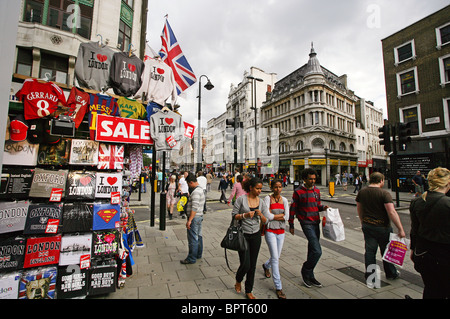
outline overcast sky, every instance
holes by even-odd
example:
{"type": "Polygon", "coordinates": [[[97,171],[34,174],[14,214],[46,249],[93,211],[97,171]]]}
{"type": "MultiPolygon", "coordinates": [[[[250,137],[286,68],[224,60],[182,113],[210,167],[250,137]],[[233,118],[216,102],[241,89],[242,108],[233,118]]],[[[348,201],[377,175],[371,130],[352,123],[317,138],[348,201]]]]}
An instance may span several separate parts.
{"type": "MultiPolygon", "coordinates": [[[[186,57],[198,78],[203,74],[208,76],[215,87],[212,91],[202,90],[202,127],[206,127],[207,121],[222,114],[226,109],[227,98],[231,84],[237,85],[242,81],[244,72],[254,66],[270,73],[276,73],[278,81],[308,62],[312,41],[320,64],[339,76],[347,73],[349,89],[354,91],[356,95],[374,102],[376,107],[383,109],[384,116],[387,117],[381,40],[448,5],[449,0],[344,0],[340,1],[322,0],[189,0],[149,0],[147,39],[151,47],[158,52],[161,47],[161,34],[167,13],[169,22],[186,57]]],[[[186,98],[179,98],[180,110],[184,120],[197,126],[198,108],[198,82],[186,90],[186,98]]],[[[202,77],[202,86],[207,82],[202,77]]]]}

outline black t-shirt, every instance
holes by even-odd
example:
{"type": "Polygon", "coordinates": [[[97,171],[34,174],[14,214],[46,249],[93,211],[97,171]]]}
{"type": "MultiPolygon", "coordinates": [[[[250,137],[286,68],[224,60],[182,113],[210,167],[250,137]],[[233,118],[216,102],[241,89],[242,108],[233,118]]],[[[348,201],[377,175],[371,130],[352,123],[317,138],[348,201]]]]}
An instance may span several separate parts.
{"type": "Polygon", "coordinates": [[[390,221],[386,210],[384,204],[393,203],[392,197],[389,192],[378,187],[366,187],[359,191],[356,197],[356,201],[360,203],[362,208],[362,222],[365,223],[377,226],[383,226],[385,227],[390,225],[390,221]]]}

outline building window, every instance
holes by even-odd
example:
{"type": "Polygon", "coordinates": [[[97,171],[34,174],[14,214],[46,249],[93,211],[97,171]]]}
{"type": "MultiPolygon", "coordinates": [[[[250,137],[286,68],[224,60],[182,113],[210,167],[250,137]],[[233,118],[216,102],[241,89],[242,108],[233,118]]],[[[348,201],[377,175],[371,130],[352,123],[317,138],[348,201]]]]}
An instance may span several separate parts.
{"type": "Polygon", "coordinates": [[[450,83],[450,54],[443,57],[439,58],[439,65],[441,82],[441,86],[444,87],[446,83],[447,84],[450,83]]]}
{"type": "Polygon", "coordinates": [[[121,20],[119,26],[119,30],[118,47],[123,51],[128,50],[128,48],[131,43],[131,28],[128,26],[121,20]]]}
{"type": "Polygon", "coordinates": [[[299,141],[298,143],[297,141],[297,147],[296,147],[298,151],[302,151],[304,147],[303,141],[299,141]]]}
{"type": "Polygon", "coordinates": [[[447,98],[443,100],[444,112],[444,119],[445,127],[447,131],[450,131],[450,98],[447,98]]]}
{"type": "Polygon", "coordinates": [[[80,35],[85,38],[89,39],[91,34],[92,19],[93,13],[93,5],[89,5],[78,3],[76,8],[74,1],[62,0],[49,0],[48,3],[43,0],[26,0],[24,12],[24,22],[34,22],[44,24],[54,28],[80,35]],[[47,16],[43,16],[44,12],[47,12],[47,16]]]}
{"type": "Polygon", "coordinates": [[[37,1],[26,0],[25,4],[24,15],[23,21],[27,22],[42,23],[42,20],[44,8],[44,0],[35,0],[37,1]]]}
{"type": "Polygon", "coordinates": [[[416,106],[412,106],[399,109],[400,115],[400,121],[403,123],[410,123],[411,133],[411,135],[420,135],[421,133],[421,120],[420,107],[421,106],[417,105],[416,106]]]}
{"type": "Polygon", "coordinates": [[[50,80],[54,81],[58,83],[67,84],[68,82],[68,58],[54,55],[42,52],[41,53],[40,76],[40,78],[46,78],[50,80]]]}
{"type": "Polygon", "coordinates": [[[405,71],[401,73],[397,73],[397,81],[398,95],[399,97],[405,95],[412,93],[418,93],[419,91],[417,72],[417,68],[415,67],[413,68],[405,71]]]}
{"type": "Polygon", "coordinates": [[[440,47],[449,43],[450,43],[450,23],[448,23],[440,27],[436,28],[437,46],[438,49],[442,48],[440,47]]]}
{"type": "Polygon", "coordinates": [[[332,139],[329,143],[329,150],[333,151],[334,150],[336,149],[335,143],[332,139]]]}
{"type": "Polygon", "coordinates": [[[19,74],[27,76],[31,76],[32,74],[32,50],[23,48],[18,48],[17,56],[16,73],[19,74]]]}
{"type": "Polygon", "coordinates": [[[344,143],[342,141],[339,146],[339,151],[341,152],[345,152],[346,151],[346,147],[344,143]]]}
{"type": "Polygon", "coordinates": [[[402,46],[397,47],[394,49],[395,63],[396,66],[400,63],[404,62],[411,59],[414,59],[416,55],[415,54],[415,44],[413,39],[409,42],[401,45],[402,46]]]}

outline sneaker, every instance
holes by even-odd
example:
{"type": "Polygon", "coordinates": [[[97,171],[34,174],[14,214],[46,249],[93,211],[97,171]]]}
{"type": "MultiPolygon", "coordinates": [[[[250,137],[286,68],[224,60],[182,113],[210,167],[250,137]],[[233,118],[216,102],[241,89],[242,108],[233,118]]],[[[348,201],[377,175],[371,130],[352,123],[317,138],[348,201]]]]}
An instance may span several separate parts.
{"type": "Polygon", "coordinates": [[[323,287],[321,286],[323,285],[314,278],[312,278],[308,280],[312,283],[312,285],[319,288],[323,287]]]}
{"type": "Polygon", "coordinates": [[[309,288],[312,286],[312,282],[308,279],[304,277],[303,278],[303,282],[306,287],[309,288]]]}

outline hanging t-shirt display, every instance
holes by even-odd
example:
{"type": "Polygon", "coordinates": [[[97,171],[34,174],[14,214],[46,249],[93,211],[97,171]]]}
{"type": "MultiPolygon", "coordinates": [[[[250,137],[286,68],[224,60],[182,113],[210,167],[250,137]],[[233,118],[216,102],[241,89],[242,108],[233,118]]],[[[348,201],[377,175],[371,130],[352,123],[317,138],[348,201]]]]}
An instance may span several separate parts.
{"type": "Polygon", "coordinates": [[[182,117],[178,114],[169,110],[162,110],[158,112],[153,114],[150,119],[150,128],[151,136],[154,141],[155,149],[158,151],[165,151],[175,149],[179,149],[180,145],[179,141],[180,141],[183,136],[184,128],[182,117]]]}
{"type": "Polygon", "coordinates": [[[92,257],[99,257],[112,256],[118,252],[120,236],[118,230],[105,230],[101,231],[93,231],[92,257]]]}
{"type": "Polygon", "coordinates": [[[67,299],[86,296],[87,294],[87,287],[88,269],[82,269],[76,268],[76,272],[73,266],[66,266],[64,267],[58,267],[57,280],[56,289],[56,293],[57,299],[67,299]]]}
{"type": "Polygon", "coordinates": [[[38,203],[34,204],[30,204],[28,210],[25,226],[23,233],[27,235],[44,234],[56,234],[61,227],[62,211],[63,204],[53,204],[38,203]]]}
{"type": "Polygon", "coordinates": [[[130,99],[126,97],[120,97],[117,99],[117,103],[119,107],[120,111],[120,116],[124,118],[139,119],[146,119],[146,107],[140,102],[136,100],[130,99]]]}
{"type": "Polygon", "coordinates": [[[63,225],[62,229],[64,233],[85,232],[92,231],[93,219],[93,203],[76,202],[72,203],[65,203],[63,210],[63,225]]]}
{"type": "Polygon", "coordinates": [[[33,169],[21,168],[8,168],[4,167],[1,177],[0,192],[0,199],[23,199],[28,197],[29,189],[30,191],[33,175],[33,169]]]}
{"type": "Polygon", "coordinates": [[[120,213],[121,209],[119,204],[104,204],[94,203],[93,230],[97,230],[112,229],[119,227],[120,217],[120,213]]]}
{"type": "Polygon", "coordinates": [[[61,235],[46,237],[32,237],[27,239],[25,251],[24,268],[38,267],[47,265],[58,264],[59,260],[60,253],[60,249],[61,235]]]}
{"type": "Polygon", "coordinates": [[[66,104],[66,99],[62,89],[52,82],[48,82],[42,83],[35,79],[29,79],[25,80],[21,89],[15,94],[24,104],[24,116],[26,120],[36,119],[48,116],[58,109],[58,103],[66,104]]]}
{"type": "Polygon", "coordinates": [[[171,67],[161,60],[149,58],[144,61],[145,68],[142,77],[142,85],[134,97],[135,98],[140,98],[144,101],[151,101],[164,106],[166,101],[170,96],[172,104],[174,106],[177,98],[176,84],[171,67]]]}
{"type": "Polygon", "coordinates": [[[75,67],[75,77],[81,87],[98,91],[109,88],[109,76],[111,63],[114,51],[105,45],[98,45],[100,43],[90,42],[80,44],[75,67]]]}
{"type": "Polygon", "coordinates": [[[88,109],[90,97],[89,93],[84,92],[83,90],[76,87],[72,87],[71,91],[67,100],[67,105],[71,110],[67,113],[75,123],[75,128],[79,127],[88,109]]]}
{"type": "Polygon", "coordinates": [[[68,174],[65,198],[68,200],[93,199],[95,198],[95,190],[96,176],[95,172],[87,172],[79,171],[81,172],[74,171],[70,171],[68,174]]]}
{"type": "Polygon", "coordinates": [[[24,229],[27,217],[29,205],[29,201],[23,201],[19,202],[0,202],[0,234],[13,232],[18,231],[23,231],[24,229]]]}
{"type": "Polygon", "coordinates": [[[95,141],[89,140],[85,140],[73,139],[71,143],[71,148],[70,159],[69,163],[72,165],[97,165],[98,161],[98,151],[99,143],[95,141]]]}
{"type": "Polygon", "coordinates": [[[99,169],[119,169],[119,170],[123,169],[124,161],[124,156],[125,146],[123,145],[110,144],[100,143],[99,148],[98,166],[96,167],[99,169]]]}
{"type": "Polygon", "coordinates": [[[86,233],[84,234],[66,234],[62,236],[61,241],[61,248],[59,262],[59,266],[72,265],[79,265],[81,261],[81,257],[90,259],[91,254],[92,240],[92,233],[86,233]]]}
{"type": "Polygon", "coordinates": [[[20,281],[19,288],[19,292],[18,299],[55,299],[55,290],[57,278],[57,267],[45,267],[31,270],[24,272],[20,281]]]}
{"type": "Polygon", "coordinates": [[[110,84],[114,91],[114,93],[121,96],[130,97],[134,96],[141,86],[142,82],[141,76],[144,71],[145,66],[143,61],[133,54],[130,56],[125,52],[117,52],[114,53],[110,71],[110,84]]]}
{"type": "Polygon", "coordinates": [[[96,189],[95,198],[106,198],[111,199],[111,193],[119,192],[120,194],[122,191],[122,173],[107,173],[97,172],[96,177],[96,189]]]}
{"type": "Polygon", "coordinates": [[[21,273],[19,272],[15,272],[11,273],[5,274],[0,274],[0,299],[17,299],[18,297],[20,278],[21,280],[21,273]]]}
{"type": "Polygon", "coordinates": [[[70,147],[70,140],[65,139],[61,139],[57,144],[40,144],[39,148],[38,159],[38,165],[66,165],[69,163],[70,147]]]}
{"type": "MultiPolygon", "coordinates": [[[[33,177],[31,188],[29,194],[30,197],[35,197],[52,199],[51,198],[55,191],[56,192],[60,191],[61,195],[60,198],[64,197],[66,182],[68,171],[66,170],[47,170],[39,168],[36,168],[33,177]]],[[[58,201],[56,198],[54,201],[58,201]]]]}
{"type": "Polygon", "coordinates": [[[97,125],[97,115],[99,114],[115,116],[120,116],[120,111],[117,103],[117,99],[111,96],[99,94],[90,94],[89,109],[89,119],[90,139],[95,141],[95,133],[97,125]]]}
{"type": "Polygon", "coordinates": [[[11,237],[4,239],[0,239],[0,272],[21,269],[23,266],[24,261],[26,240],[24,238],[16,237],[18,238],[11,237]]]}
{"type": "Polygon", "coordinates": [[[92,266],[89,272],[88,285],[88,295],[97,295],[110,293],[115,292],[116,288],[117,272],[117,265],[114,260],[111,260],[111,265],[106,265],[92,266]]]}

